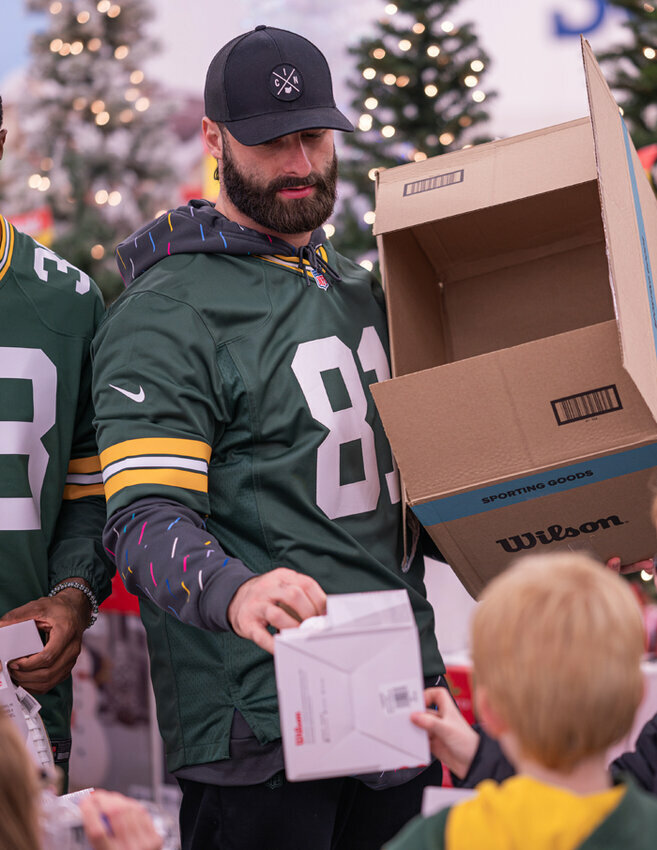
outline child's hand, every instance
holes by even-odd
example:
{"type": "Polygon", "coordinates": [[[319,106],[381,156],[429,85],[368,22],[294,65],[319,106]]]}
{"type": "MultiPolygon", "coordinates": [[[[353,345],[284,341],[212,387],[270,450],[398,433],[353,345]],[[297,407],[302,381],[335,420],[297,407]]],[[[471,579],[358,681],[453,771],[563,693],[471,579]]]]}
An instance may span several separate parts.
{"type": "Polygon", "coordinates": [[[117,793],[99,790],[95,791],[80,802],[80,807],[86,836],[94,850],[161,850],[163,841],[155,829],[150,815],[137,801],[117,793]]]}
{"type": "Polygon", "coordinates": [[[467,774],[479,744],[479,735],[462,716],[447,688],[441,687],[425,689],[425,703],[427,707],[436,706],[424,712],[415,712],[411,714],[411,719],[414,724],[428,732],[432,754],[446,765],[451,772],[463,780],[467,774]]]}
{"type": "Polygon", "coordinates": [[[619,574],[625,575],[641,571],[645,571],[652,574],[657,585],[657,574],[655,571],[655,559],[648,559],[629,564],[622,564],[620,557],[615,556],[607,560],[606,567],[619,574]]]}
{"type": "Polygon", "coordinates": [[[653,559],[648,559],[629,564],[622,564],[620,557],[615,556],[608,559],[606,563],[606,567],[617,573],[624,574],[629,574],[643,570],[652,573],[654,568],[653,559]]]}

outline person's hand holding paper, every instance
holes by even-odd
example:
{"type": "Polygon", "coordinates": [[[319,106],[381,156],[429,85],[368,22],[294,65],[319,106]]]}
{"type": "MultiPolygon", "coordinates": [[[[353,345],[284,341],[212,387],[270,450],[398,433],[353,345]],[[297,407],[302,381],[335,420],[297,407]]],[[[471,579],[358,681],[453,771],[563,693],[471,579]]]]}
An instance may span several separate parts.
{"type": "Polygon", "coordinates": [[[297,629],[288,629],[275,636],[275,660],[286,774],[289,780],[304,780],[332,776],[362,774],[428,764],[431,759],[426,732],[410,723],[410,713],[424,709],[423,682],[417,629],[406,591],[382,591],[328,596],[326,616],[308,619],[297,629]]]}

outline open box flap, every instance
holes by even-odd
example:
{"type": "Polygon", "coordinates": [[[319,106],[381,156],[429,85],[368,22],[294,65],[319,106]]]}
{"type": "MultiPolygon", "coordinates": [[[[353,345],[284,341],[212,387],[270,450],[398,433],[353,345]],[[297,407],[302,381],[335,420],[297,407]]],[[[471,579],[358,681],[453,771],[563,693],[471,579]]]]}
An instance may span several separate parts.
{"type": "Polygon", "coordinates": [[[620,334],[623,363],[645,400],[653,416],[657,420],[657,302],[654,276],[657,271],[657,201],[646,177],[619,110],[588,42],[582,38],[582,50],[592,124],[601,203],[611,282],[620,334]]]}
{"type": "Polygon", "coordinates": [[[596,179],[595,163],[591,147],[591,125],[589,117],[567,123],[429,158],[423,162],[398,166],[378,173],[376,183],[376,214],[374,233],[378,235],[424,223],[506,203],[596,179]]]}

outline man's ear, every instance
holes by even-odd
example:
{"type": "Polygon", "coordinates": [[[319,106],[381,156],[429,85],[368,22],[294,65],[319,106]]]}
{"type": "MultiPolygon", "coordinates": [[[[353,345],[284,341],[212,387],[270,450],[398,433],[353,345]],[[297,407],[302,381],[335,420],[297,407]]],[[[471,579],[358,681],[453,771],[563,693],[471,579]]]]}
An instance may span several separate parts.
{"type": "Polygon", "coordinates": [[[7,129],[5,128],[0,130],[0,158],[1,160],[4,152],[4,145],[7,133],[7,129]]]}
{"type": "Polygon", "coordinates": [[[223,154],[223,139],[218,125],[206,117],[202,118],[202,132],[205,143],[209,153],[218,161],[222,160],[223,154]]]}
{"type": "Polygon", "coordinates": [[[508,731],[508,726],[499,713],[491,703],[486,686],[480,685],[475,687],[475,699],[476,713],[487,732],[491,737],[498,738],[508,731]]]}

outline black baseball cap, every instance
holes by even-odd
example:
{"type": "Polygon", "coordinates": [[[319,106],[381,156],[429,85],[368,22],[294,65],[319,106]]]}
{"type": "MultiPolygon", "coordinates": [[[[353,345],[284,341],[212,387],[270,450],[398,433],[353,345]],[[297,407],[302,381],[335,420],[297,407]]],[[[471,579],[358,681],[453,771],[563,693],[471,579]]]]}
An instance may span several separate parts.
{"type": "Polygon", "coordinates": [[[223,124],[238,141],[247,146],[260,144],[288,134],[310,129],[325,128],[352,132],[354,127],[335,105],[330,72],[326,59],[317,47],[304,37],[286,30],[260,25],[254,30],[236,37],[221,48],[211,62],[207,72],[204,97],[206,117],[223,124]]]}

